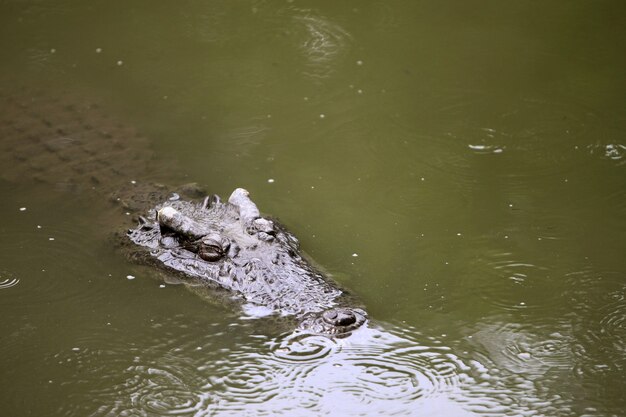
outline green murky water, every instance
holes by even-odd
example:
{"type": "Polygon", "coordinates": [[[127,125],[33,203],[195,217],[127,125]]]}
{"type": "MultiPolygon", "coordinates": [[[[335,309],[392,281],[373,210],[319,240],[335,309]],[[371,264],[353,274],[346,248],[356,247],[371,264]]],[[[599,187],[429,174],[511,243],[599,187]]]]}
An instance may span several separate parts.
{"type": "MultiPolygon", "coordinates": [[[[239,185],[248,188],[263,211],[278,216],[301,240],[303,248],[339,282],[363,299],[373,323],[361,336],[342,340],[306,339],[276,332],[271,319],[247,320],[240,311],[205,301],[180,286],[164,284],[162,274],[130,264],[112,245],[109,233],[132,225],[130,218],[110,216],[95,197],[12,178],[0,181],[2,224],[0,228],[0,414],[84,416],[370,415],[619,416],[626,414],[626,242],[626,72],[624,4],[610,1],[512,2],[482,1],[411,2],[193,1],[168,2],[128,1],[0,1],[0,90],[57,91],[102,103],[103,111],[146,136],[158,161],[143,177],[200,182],[223,196],[239,185]]],[[[17,173],[20,161],[5,158],[0,173],[17,173]]],[[[29,133],[36,130],[25,120],[13,120],[29,133]]]]}

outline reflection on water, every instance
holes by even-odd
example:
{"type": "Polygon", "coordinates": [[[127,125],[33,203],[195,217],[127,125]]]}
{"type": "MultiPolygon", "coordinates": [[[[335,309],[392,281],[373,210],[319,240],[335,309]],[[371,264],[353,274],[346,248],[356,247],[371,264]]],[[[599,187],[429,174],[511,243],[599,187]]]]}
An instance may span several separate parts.
{"type": "Polygon", "coordinates": [[[82,386],[87,398],[72,398],[72,403],[83,404],[81,409],[64,408],[60,411],[72,414],[107,415],[217,415],[330,415],[422,415],[423,410],[454,410],[455,415],[473,415],[471,408],[495,407],[490,399],[471,391],[476,381],[471,373],[481,367],[477,362],[465,364],[446,346],[437,340],[425,340],[426,344],[421,343],[414,333],[402,330],[397,333],[371,328],[363,329],[350,338],[338,340],[295,334],[289,334],[273,338],[254,336],[254,329],[247,324],[236,324],[225,331],[222,324],[210,325],[211,334],[198,337],[194,329],[206,322],[179,315],[153,325],[137,336],[137,341],[124,349],[118,346],[113,328],[99,340],[77,340],[75,346],[46,358],[70,371],[72,387],[82,386]],[[176,340],[172,340],[169,330],[181,326],[188,330],[177,334],[176,340]],[[141,341],[152,340],[149,346],[141,341]]]}
{"type": "Polygon", "coordinates": [[[550,328],[507,323],[508,317],[499,317],[506,321],[477,324],[477,332],[467,332],[465,345],[449,346],[440,338],[425,337],[414,329],[401,328],[363,328],[347,339],[336,340],[300,334],[285,334],[275,338],[256,334],[254,324],[236,322],[228,326],[180,315],[153,323],[137,335],[131,345],[121,346],[124,336],[111,327],[95,338],[77,340],[72,347],[47,357],[45,361],[65,369],[68,387],[74,390],[70,402],[58,410],[60,414],[109,416],[114,415],[148,415],[222,416],[247,414],[258,415],[392,415],[415,416],[431,413],[460,416],[495,415],[568,415],[573,412],[572,401],[585,388],[571,377],[577,353],[572,350],[572,327],[563,321],[560,333],[550,328]],[[470,359],[465,351],[460,356],[454,352],[462,348],[479,352],[470,359]],[[552,384],[567,384],[567,392],[552,390],[552,384]],[[195,328],[210,329],[210,334],[198,335],[195,328]]]}

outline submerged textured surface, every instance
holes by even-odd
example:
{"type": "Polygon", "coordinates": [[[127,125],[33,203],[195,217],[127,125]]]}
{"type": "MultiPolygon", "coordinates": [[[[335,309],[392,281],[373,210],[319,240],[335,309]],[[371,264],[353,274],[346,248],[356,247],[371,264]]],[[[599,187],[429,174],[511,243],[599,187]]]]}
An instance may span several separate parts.
{"type": "Polygon", "coordinates": [[[91,190],[110,193],[139,175],[145,175],[147,165],[151,158],[148,142],[133,129],[109,118],[100,110],[98,105],[70,93],[59,93],[29,89],[16,89],[5,86],[0,93],[0,124],[2,176],[9,181],[34,181],[76,192],[91,190]]]}

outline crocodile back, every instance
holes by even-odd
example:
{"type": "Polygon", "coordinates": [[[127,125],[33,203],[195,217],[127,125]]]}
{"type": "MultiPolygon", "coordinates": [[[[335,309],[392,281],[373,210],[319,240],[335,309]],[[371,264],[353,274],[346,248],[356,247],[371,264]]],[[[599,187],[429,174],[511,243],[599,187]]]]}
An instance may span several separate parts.
{"type": "Polygon", "coordinates": [[[0,91],[0,174],[3,179],[11,181],[34,181],[53,185],[59,188],[82,190],[109,189],[119,182],[143,174],[150,157],[146,139],[135,130],[106,116],[98,104],[75,95],[36,91],[24,88],[13,91],[0,91]]]}

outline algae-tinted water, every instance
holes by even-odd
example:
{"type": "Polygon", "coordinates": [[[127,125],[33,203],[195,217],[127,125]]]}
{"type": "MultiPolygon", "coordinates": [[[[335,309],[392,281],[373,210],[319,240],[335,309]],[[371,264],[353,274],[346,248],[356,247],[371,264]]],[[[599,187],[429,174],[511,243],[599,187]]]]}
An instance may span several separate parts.
{"type": "MultiPolygon", "coordinates": [[[[262,211],[277,216],[300,238],[303,248],[341,284],[362,298],[372,319],[372,328],[345,340],[306,338],[276,330],[271,318],[250,320],[232,306],[224,307],[173,284],[161,273],[129,263],[109,236],[132,225],[131,217],[108,207],[106,198],[80,188],[32,183],[19,160],[2,157],[0,259],[0,370],[0,414],[93,416],[224,415],[475,415],[618,416],[624,414],[626,319],[626,150],[625,7],[617,1],[575,2],[444,2],[76,1],[2,1],[0,7],[0,91],[23,92],[22,100],[49,95],[67,105],[68,96],[99,103],[104,122],[89,121],[95,130],[127,125],[149,140],[149,146],[116,132],[135,153],[146,145],[143,178],[207,184],[210,191],[224,195],[240,185],[250,190],[262,211]]],[[[37,131],[30,121],[14,116],[26,135],[37,131]]],[[[48,120],[59,120],[51,109],[48,120]]]]}

